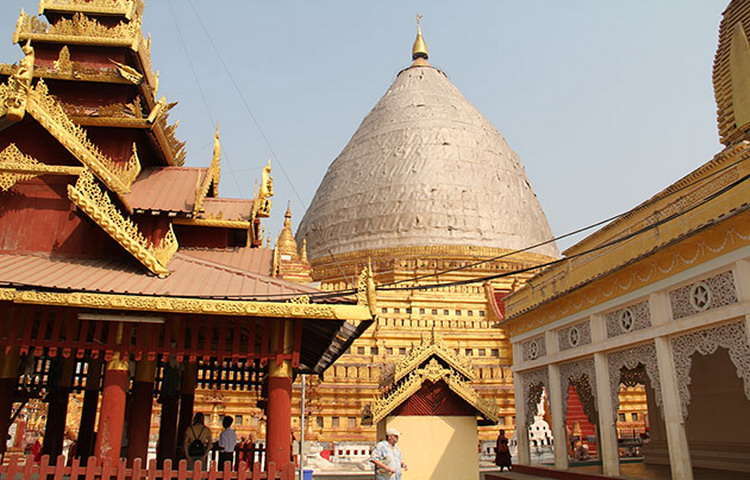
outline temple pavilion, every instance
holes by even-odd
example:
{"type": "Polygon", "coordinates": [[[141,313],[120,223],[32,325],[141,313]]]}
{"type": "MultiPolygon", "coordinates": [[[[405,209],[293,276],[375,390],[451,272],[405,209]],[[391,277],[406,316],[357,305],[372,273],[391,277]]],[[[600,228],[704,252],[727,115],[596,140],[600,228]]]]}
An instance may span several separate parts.
{"type": "MultiPolygon", "coordinates": [[[[683,480],[707,478],[738,479],[750,476],[750,316],[750,132],[750,0],[733,0],[723,13],[713,71],[713,82],[718,114],[718,131],[724,148],[704,164],[564,252],[569,260],[546,269],[513,294],[502,298],[506,316],[502,325],[509,333],[513,345],[517,419],[519,426],[529,426],[545,393],[550,403],[556,469],[570,469],[565,443],[570,393],[576,391],[597,431],[604,475],[683,480]],[[621,462],[616,430],[619,393],[624,386],[639,387],[646,392],[650,428],[641,449],[645,463],[633,465],[621,462]]],[[[518,471],[542,472],[526,467],[531,461],[526,428],[518,428],[518,471]]],[[[488,295],[491,302],[499,300],[498,295],[488,295]]]]}
{"type": "MultiPolygon", "coordinates": [[[[261,246],[262,219],[270,215],[273,189],[270,165],[265,167],[259,189],[251,199],[233,199],[220,197],[221,144],[219,132],[215,133],[213,154],[206,167],[184,167],[185,144],[178,139],[168,111],[175,105],[158,92],[158,80],[150,59],[151,40],[141,32],[143,1],[40,0],[39,16],[20,13],[13,36],[23,55],[19,62],[0,66],[0,437],[6,438],[13,415],[31,399],[48,403],[42,452],[53,457],[61,453],[69,400],[73,392],[84,395],[78,428],[77,456],[130,461],[146,458],[154,395],[161,404],[157,451],[159,461],[179,458],[184,434],[194,412],[195,390],[225,387],[254,392],[266,418],[267,461],[283,472],[291,472],[291,382],[298,373],[322,374],[375,319],[374,283],[368,267],[357,273],[352,296],[321,295],[316,290],[288,280],[262,266],[274,253],[261,246]]],[[[305,272],[286,269],[281,273],[301,275],[305,272]]]]}

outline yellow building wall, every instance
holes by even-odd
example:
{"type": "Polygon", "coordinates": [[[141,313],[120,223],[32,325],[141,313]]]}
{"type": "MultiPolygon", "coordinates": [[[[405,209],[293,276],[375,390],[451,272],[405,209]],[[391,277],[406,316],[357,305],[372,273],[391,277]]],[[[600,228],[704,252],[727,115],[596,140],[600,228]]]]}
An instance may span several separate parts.
{"type": "Polygon", "coordinates": [[[477,450],[478,440],[476,418],[459,416],[391,416],[384,419],[379,426],[379,431],[389,428],[396,428],[401,434],[398,445],[402,453],[404,463],[409,467],[402,475],[403,480],[479,480],[479,467],[477,450]]]}

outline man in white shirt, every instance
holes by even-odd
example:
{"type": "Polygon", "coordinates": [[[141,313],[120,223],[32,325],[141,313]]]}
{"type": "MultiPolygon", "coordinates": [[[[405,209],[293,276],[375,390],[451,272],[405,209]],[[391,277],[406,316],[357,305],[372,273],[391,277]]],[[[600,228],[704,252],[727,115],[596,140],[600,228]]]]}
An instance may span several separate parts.
{"type": "Polygon", "coordinates": [[[233,418],[229,416],[224,416],[222,423],[224,429],[221,433],[218,440],[219,454],[219,470],[223,472],[225,462],[229,462],[230,464],[229,468],[232,469],[233,456],[237,442],[236,431],[230,427],[233,423],[233,418]]]}
{"type": "Polygon", "coordinates": [[[386,434],[386,439],[377,443],[374,449],[370,460],[375,466],[375,480],[401,480],[401,471],[407,469],[406,465],[402,460],[400,449],[395,445],[398,441],[400,434],[396,429],[387,429],[386,434]]]}

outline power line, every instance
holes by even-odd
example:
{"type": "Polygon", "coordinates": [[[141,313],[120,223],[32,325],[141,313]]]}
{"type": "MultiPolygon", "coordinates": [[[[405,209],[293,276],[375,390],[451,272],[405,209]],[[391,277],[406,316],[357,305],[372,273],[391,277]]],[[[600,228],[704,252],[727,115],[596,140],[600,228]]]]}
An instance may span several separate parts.
{"type": "MultiPolygon", "coordinates": [[[[376,286],[379,291],[415,290],[435,289],[482,282],[536,270],[559,264],[615,245],[658,227],[682,216],[736,187],[750,178],[750,173],[711,194],[684,210],[675,213],[633,232],[579,253],[541,264],[497,274],[449,282],[397,287],[393,283],[376,286]]],[[[332,291],[275,295],[243,295],[216,297],[212,298],[249,298],[258,299],[262,298],[273,299],[289,299],[305,295],[313,299],[325,299],[353,295],[358,291],[353,288],[332,291]]],[[[708,179],[750,158],[748,157],[736,161],[710,174],[698,181],[691,182],[679,188],[673,194],[684,190],[689,187],[699,186],[708,179]]],[[[575,230],[579,232],[589,229],[607,221],[606,220],[575,230]]],[[[502,255],[506,256],[521,251],[527,250],[536,247],[532,246],[502,255]]],[[[438,276],[444,272],[439,272],[428,276],[438,276]]],[[[614,217],[615,218],[625,215],[629,211],[614,217]]],[[[492,260],[484,260],[476,263],[484,263],[492,260]]],[[[557,238],[565,237],[573,233],[572,232],[557,238]]],[[[459,268],[446,271],[458,270],[459,268]]],[[[555,240],[548,240],[547,243],[555,240]]]]}
{"type": "MultiPolygon", "coordinates": [[[[750,174],[748,174],[717,191],[697,203],[682,211],[671,215],[628,234],[592,248],[566,257],[538,265],[508,272],[476,278],[443,283],[438,283],[405,287],[390,287],[378,288],[378,290],[386,291],[405,290],[421,290],[441,288],[483,282],[552,266],[613,246],[658,227],[670,221],[678,218],[703,205],[724,193],[736,187],[750,178],[750,174]]],[[[747,210],[750,205],[746,205],[737,212],[747,210]]]]}
{"type": "MultiPolygon", "coordinates": [[[[173,22],[179,37],[181,47],[186,58],[199,92],[206,113],[212,129],[217,127],[217,123],[213,115],[212,110],[203,89],[192,58],[187,50],[186,43],[175,12],[173,5],[173,0],[168,0],[168,4],[173,22]]],[[[233,182],[239,193],[241,188],[237,179],[236,171],[231,168],[231,164],[225,150],[222,154],[227,161],[233,182]]]]}
{"type": "MultiPolygon", "coordinates": [[[[631,209],[608,218],[578,229],[536,244],[489,258],[481,260],[457,267],[419,276],[413,278],[396,281],[381,285],[381,287],[386,287],[404,283],[417,281],[425,278],[429,278],[454,272],[465,270],[477,266],[531,250],[569,237],[583,232],[618,219],[630,213],[633,209],[631,209]]],[[[691,187],[699,186],[707,181],[740,163],[747,161],[750,157],[745,157],[737,160],[707,175],[696,181],[687,183],[669,194],[671,196],[681,192],[691,187]]],[[[652,198],[634,208],[637,208],[652,204],[656,199],[652,198]]]]}
{"type": "Polygon", "coordinates": [[[193,3],[193,0],[186,0],[190,6],[202,29],[224,69],[239,97],[248,115],[251,119],[264,141],[275,163],[279,165],[285,177],[302,207],[306,204],[302,199],[284,166],[275,152],[270,141],[252,111],[244,95],[223,58],[219,49],[217,48],[213,39],[203,22],[193,3]]]}

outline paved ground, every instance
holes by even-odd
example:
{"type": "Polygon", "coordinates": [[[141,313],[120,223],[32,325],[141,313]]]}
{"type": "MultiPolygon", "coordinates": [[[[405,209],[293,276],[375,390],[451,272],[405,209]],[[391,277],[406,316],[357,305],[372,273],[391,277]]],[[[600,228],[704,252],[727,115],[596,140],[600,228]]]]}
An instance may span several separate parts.
{"type": "MultiPolygon", "coordinates": [[[[630,480],[670,480],[671,476],[669,466],[649,465],[642,463],[630,463],[628,464],[621,464],[621,477],[630,480]]],[[[746,480],[750,479],[750,473],[720,471],[694,468],[694,480],[746,480]]],[[[601,466],[588,466],[586,467],[573,467],[569,471],[587,473],[601,473],[601,466]]]]}

